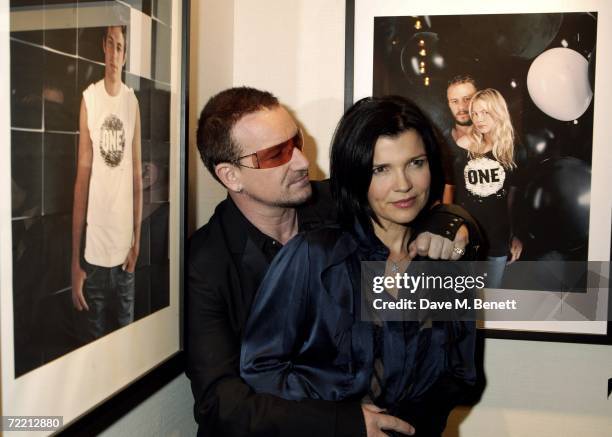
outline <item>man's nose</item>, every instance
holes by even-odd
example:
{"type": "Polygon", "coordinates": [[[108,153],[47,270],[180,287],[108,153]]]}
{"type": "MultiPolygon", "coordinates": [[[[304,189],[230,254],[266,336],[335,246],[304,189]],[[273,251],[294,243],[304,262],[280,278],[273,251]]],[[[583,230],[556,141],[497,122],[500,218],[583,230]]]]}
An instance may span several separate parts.
{"type": "Polygon", "coordinates": [[[301,150],[296,147],[294,147],[292,154],[291,161],[291,165],[294,169],[299,170],[303,170],[309,168],[309,162],[305,155],[301,150]]]}

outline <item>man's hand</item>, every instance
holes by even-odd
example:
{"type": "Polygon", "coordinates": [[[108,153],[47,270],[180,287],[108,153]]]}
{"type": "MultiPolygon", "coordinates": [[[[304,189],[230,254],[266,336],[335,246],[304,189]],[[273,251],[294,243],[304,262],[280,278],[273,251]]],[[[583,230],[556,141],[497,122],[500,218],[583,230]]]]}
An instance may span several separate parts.
{"type": "Polygon", "coordinates": [[[377,407],[371,404],[362,404],[362,410],[366,427],[367,437],[380,437],[389,436],[383,430],[395,431],[407,435],[412,435],[415,433],[415,429],[408,423],[396,417],[385,414],[383,409],[377,407]]]}
{"type": "Polygon", "coordinates": [[[84,282],[87,276],[85,271],[81,267],[79,263],[72,265],[72,300],[74,308],[79,311],[85,310],[88,311],[89,309],[83,294],[83,288],[84,282]]]}
{"type": "Polygon", "coordinates": [[[128,253],[126,258],[122,266],[122,269],[127,272],[132,273],[135,271],[136,264],[139,253],[138,254],[138,249],[134,246],[132,246],[128,253]]]}
{"type": "Polygon", "coordinates": [[[457,260],[461,258],[465,252],[465,248],[469,242],[469,233],[466,226],[462,225],[458,230],[453,241],[440,235],[424,232],[418,235],[416,239],[409,245],[409,251],[410,259],[413,259],[417,255],[433,259],[452,260],[457,260]]]}
{"type": "Polygon", "coordinates": [[[510,264],[514,262],[520,258],[523,249],[523,245],[521,241],[516,237],[513,237],[511,241],[510,248],[511,258],[508,262],[507,264],[510,264]]]}

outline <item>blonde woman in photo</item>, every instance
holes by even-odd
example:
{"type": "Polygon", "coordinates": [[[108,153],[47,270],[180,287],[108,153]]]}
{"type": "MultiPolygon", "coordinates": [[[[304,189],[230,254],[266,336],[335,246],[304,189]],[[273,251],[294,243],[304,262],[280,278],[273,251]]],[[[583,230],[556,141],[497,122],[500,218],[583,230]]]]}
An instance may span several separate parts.
{"type": "Polygon", "coordinates": [[[477,92],[471,99],[469,107],[469,114],[472,121],[472,125],[468,135],[459,139],[457,143],[467,149],[472,157],[482,156],[490,152],[499,163],[507,170],[512,170],[517,167],[514,158],[514,131],[505,99],[496,89],[488,88],[477,92]]]}
{"type": "Polygon", "coordinates": [[[512,234],[510,214],[515,190],[517,168],[514,151],[515,140],[514,131],[505,99],[496,89],[488,88],[476,92],[471,99],[469,106],[469,112],[472,123],[467,134],[457,140],[457,146],[465,150],[461,159],[454,166],[459,167],[456,172],[463,175],[463,183],[457,187],[454,201],[472,214],[481,226],[488,244],[488,259],[491,263],[488,284],[489,288],[498,288],[501,283],[505,264],[514,262],[520,257],[522,250],[522,242],[512,234]]]}

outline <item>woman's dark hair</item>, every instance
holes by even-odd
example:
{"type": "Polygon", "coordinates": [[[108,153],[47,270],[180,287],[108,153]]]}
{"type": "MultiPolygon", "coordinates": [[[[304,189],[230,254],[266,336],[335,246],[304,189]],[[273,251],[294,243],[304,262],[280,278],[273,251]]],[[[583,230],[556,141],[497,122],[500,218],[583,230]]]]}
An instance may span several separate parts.
{"type": "Polygon", "coordinates": [[[371,229],[371,219],[378,220],[369,204],[367,196],[372,177],[372,170],[375,145],[380,136],[395,137],[408,130],[413,129],[420,135],[424,143],[431,176],[431,181],[429,199],[423,211],[427,210],[434,201],[441,199],[444,181],[438,137],[430,120],[415,103],[401,96],[386,96],[384,97],[369,97],[360,100],[347,110],[336,128],[331,146],[330,167],[331,190],[338,209],[338,217],[341,225],[348,228],[352,227],[356,218],[365,229],[371,229]]]}

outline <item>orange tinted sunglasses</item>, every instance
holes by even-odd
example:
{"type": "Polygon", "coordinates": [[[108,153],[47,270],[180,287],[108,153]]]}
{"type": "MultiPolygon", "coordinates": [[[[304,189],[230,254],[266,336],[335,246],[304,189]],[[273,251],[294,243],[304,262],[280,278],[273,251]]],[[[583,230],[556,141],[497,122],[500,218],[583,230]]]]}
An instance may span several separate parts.
{"type": "Polygon", "coordinates": [[[303,146],[303,141],[301,132],[299,129],[296,134],[291,138],[279,144],[265,148],[254,153],[242,156],[236,160],[236,164],[240,166],[255,169],[266,169],[280,166],[290,161],[293,153],[293,149],[296,148],[301,151],[303,146]],[[252,166],[242,164],[240,161],[247,158],[251,158],[252,166]]]}

